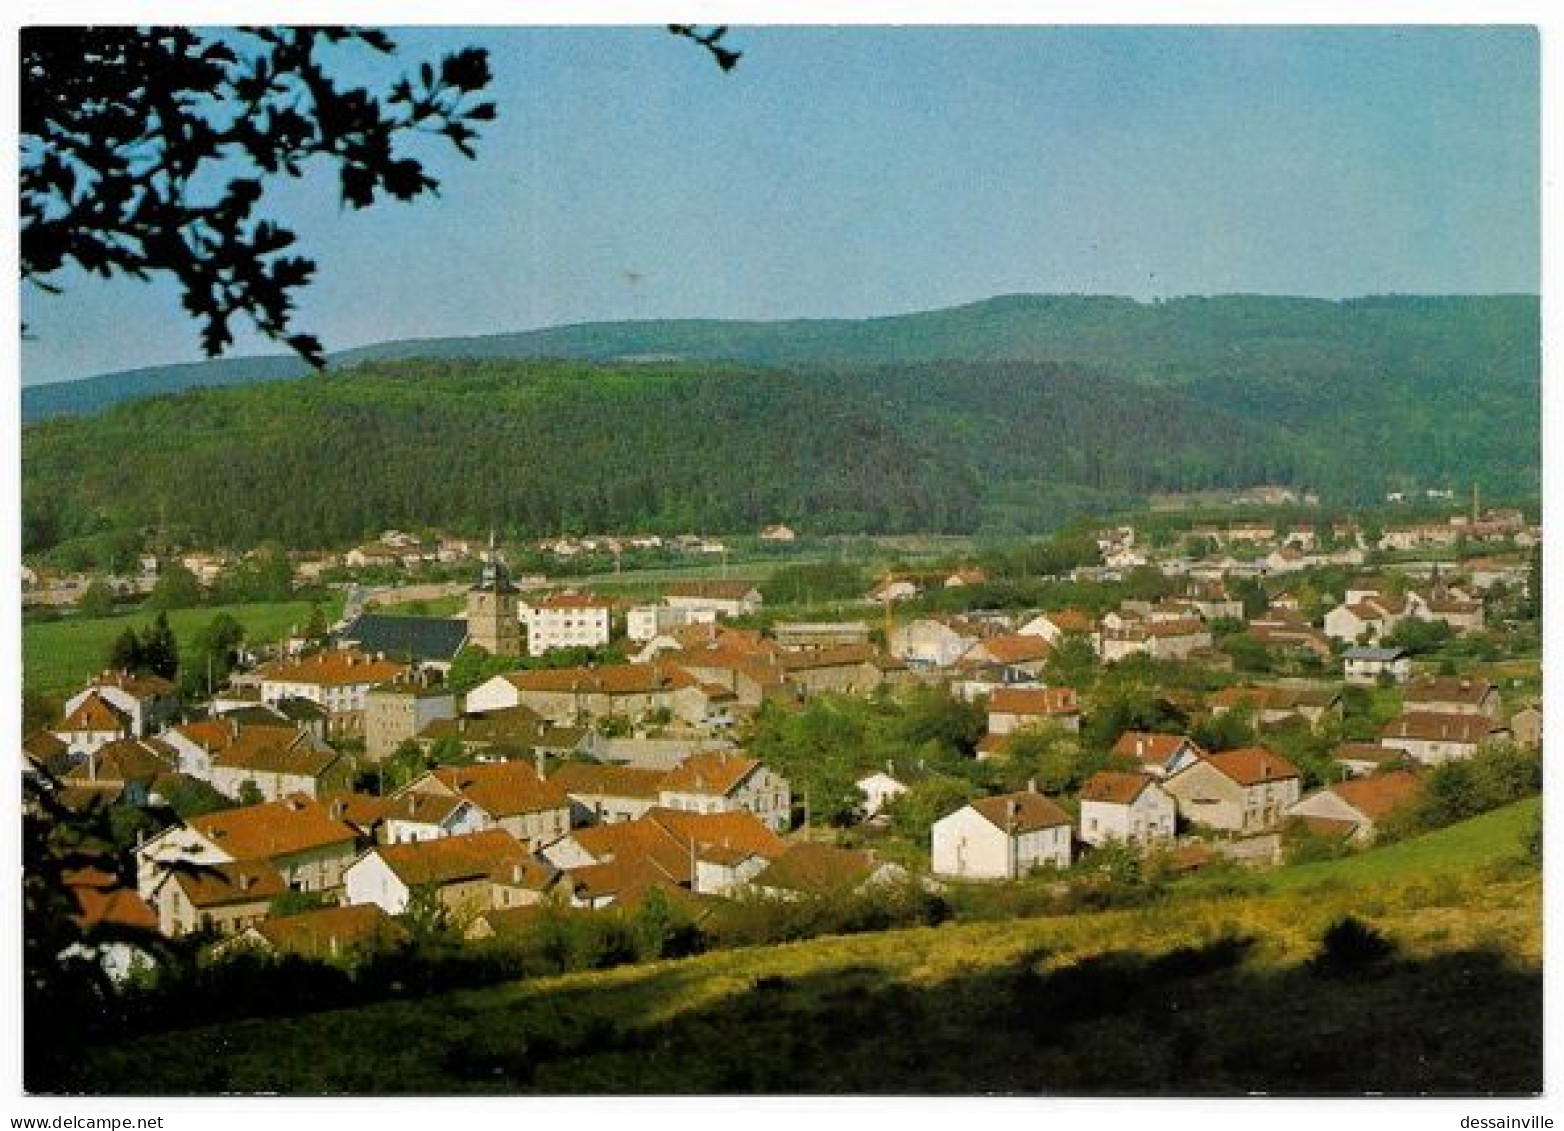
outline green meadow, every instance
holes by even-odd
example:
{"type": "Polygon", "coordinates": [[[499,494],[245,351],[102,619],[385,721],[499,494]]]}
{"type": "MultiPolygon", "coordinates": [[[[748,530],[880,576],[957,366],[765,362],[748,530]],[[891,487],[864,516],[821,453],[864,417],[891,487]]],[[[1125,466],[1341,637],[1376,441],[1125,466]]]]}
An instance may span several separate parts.
{"type": "MultiPolygon", "coordinates": [[[[154,621],[156,614],[143,611],[96,618],[23,622],[23,687],[46,695],[68,694],[103,668],[114,640],[128,627],[143,629],[154,621]]],[[[286,602],[212,606],[170,611],[169,623],[178,641],[188,640],[218,614],[227,613],[244,626],[250,643],[262,644],[276,641],[307,622],[312,606],[307,600],[286,602]]],[[[340,597],[322,603],[329,619],[340,613],[340,597]]]]}

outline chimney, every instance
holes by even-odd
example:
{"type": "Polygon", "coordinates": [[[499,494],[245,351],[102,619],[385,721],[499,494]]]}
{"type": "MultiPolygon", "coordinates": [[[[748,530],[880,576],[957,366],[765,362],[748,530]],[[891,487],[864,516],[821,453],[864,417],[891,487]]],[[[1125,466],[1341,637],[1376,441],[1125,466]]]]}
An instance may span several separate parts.
{"type": "Polygon", "coordinates": [[[345,815],[346,806],[345,801],[339,798],[334,800],[331,807],[331,814],[334,819],[341,820],[345,815]]]}
{"type": "Polygon", "coordinates": [[[534,748],[534,760],[535,772],[540,779],[545,778],[545,756],[544,751],[540,748],[534,748]]]}
{"type": "Polygon", "coordinates": [[[512,882],[519,887],[523,881],[523,867],[519,862],[512,865],[512,882]]]}
{"type": "Polygon", "coordinates": [[[1027,793],[1034,794],[1038,793],[1036,779],[1029,779],[1027,785],[1027,793]]]}

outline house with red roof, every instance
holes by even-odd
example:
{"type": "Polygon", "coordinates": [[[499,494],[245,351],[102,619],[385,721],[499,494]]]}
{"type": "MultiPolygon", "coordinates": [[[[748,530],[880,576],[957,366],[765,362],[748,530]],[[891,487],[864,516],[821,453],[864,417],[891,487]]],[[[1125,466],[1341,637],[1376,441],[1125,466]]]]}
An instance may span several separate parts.
{"type": "Polygon", "coordinates": [[[1053,646],[1044,638],[1036,634],[1004,633],[987,637],[977,642],[960,657],[959,663],[964,666],[1000,666],[1026,676],[1040,675],[1053,651],[1053,646]]]}
{"type": "Polygon", "coordinates": [[[1415,800],[1421,785],[1421,777],[1403,769],[1348,779],[1325,787],[1290,806],[1287,816],[1302,820],[1314,831],[1328,835],[1341,836],[1356,844],[1366,844],[1373,841],[1383,821],[1415,800]]]}
{"type": "Polygon", "coordinates": [[[1164,787],[1175,799],[1180,815],[1188,821],[1213,829],[1245,834],[1273,828],[1301,795],[1301,776],[1295,765],[1262,745],[1214,753],[1193,762],[1165,780],[1164,787]]]}
{"type": "Polygon", "coordinates": [[[89,697],[99,698],[128,720],[130,737],[147,737],[155,734],[179,714],[180,698],[176,684],[150,672],[105,671],[96,677],[83,689],[66,701],[63,712],[68,716],[89,697]]]}
{"type": "Polygon", "coordinates": [[[469,916],[500,907],[533,905],[543,900],[559,879],[555,870],[502,828],[491,828],[478,832],[423,841],[377,846],[365,852],[347,869],[343,881],[348,905],[376,904],[390,915],[402,915],[420,892],[430,892],[446,909],[460,916],[469,916]]]}
{"type": "Polygon", "coordinates": [[[570,802],[562,788],[542,775],[533,763],[519,761],[446,767],[430,771],[398,791],[397,798],[416,793],[469,801],[483,817],[480,827],[502,829],[531,849],[536,849],[565,834],[570,828],[570,802]]]}
{"type": "Polygon", "coordinates": [[[1077,609],[1065,609],[1039,613],[1016,629],[1022,635],[1038,635],[1056,647],[1066,635],[1074,634],[1092,637],[1098,630],[1098,622],[1085,612],[1077,609]]]}
{"type": "Polygon", "coordinates": [[[168,871],[153,889],[149,901],[157,913],[160,931],[171,938],[201,931],[209,931],[225,935],[234,934],[262,921],[269,915],[271,902],[289,890],[288,883],[277,869],[264,861],[249,861],[185,866],[168,871]]]}
{"type": "Polygon", "coordinates": [[[1046,723],[1053,723],[1068,731],[1077,732],[1080,727],[1079,694],[1071,687],[996,687],[990,695],[988,702],[988,730],[991,735],[1002,736],[1046,723]]]}
{"type": "Polygon", "coordinates": [[[1115,662],[1137,654],[1144,654],[1159,660],[1180,660],[1199,650],[1211,648],[1213,639],[1210,629],[1197,617],[1180,617],[1173,619],[1150,619],[1130,620],[1118,628],[1104,627],[1098,637],[1099,654],[1104,663],[1115,662]]]}
{"type": "Polygon", "coordinates": [[[1483,714],[1410,711],[1387,723],[1381,730],[1381,745],[1401,751],[1418,763],[1430,765],[1473,757],[1483,745],[1508,740],[1511,732],[1501,723],[1483,714]]]}
{"type": "Polygon", "coordinates": [[[1086,780],[1080,792],[1080,837],[1085,843],[1098,846],[1114,841],[1142,848],[1173,841],[1176,829],[1177,806],[1173,797],[1150,774],[1101,771],[1086,780]]]}
{"type": "Polygon", "coordinates": [[[1127,760],[1133,759],[1140,772],[1164,779],[1206,754],[1189,736],[1154,732],[1124,731],[1117,740],[1111,751],[1115,758],[1127,760]]]}
{"type": "Polygon", "coordinates": [[[936,821],[931,828],[931,870],[935,875],[964,879],[1016,879],[1042,867],[1069,867],[1072,850],[1073,823],[1070,815],[1055,802],[1032,789],[1024,792],[979,798],[936,821]]]}
{"type": "Polygon", "coordinates": [[[68,700],[62,722],[50,732],[66,747],[69,760],[79,762],[107,744],[132,737],[134,729],[130,716],[112,704],[95,689],[68,700]]]}
{"type": "Polygon", "coordinates": [[[664,776],[659,786],[658,803],[663,808],[701,813],[748,811],[774,832],[786,831],[791,825],[792,798],[789,782],[757,760],[726,750],[695,753],[664,776]]]}
{"type": "Polygon", "coordinates": [[[346,648],[325,651],[295,659],[282,660],[264,666],[256,672],[263,702],[270,706],[291,698],[303,698],[326,710],[328,732],[335,735],[359,735],[363,733],[367,693],[376,685],[404,679],[411,670],[409,665],[373,657],[356,649],[346,648]]]}
{"type": "Polygon", "coordinates": [[[583,761],[569,761],[559,765],[551,776],[553,783],[564,791],[571,804],[571,825],[578,826],[634,820],[659,804],[659,793],[668,771],[652,768],[583,761]]]}
{"type": "Polygon", "coordinates": [[[325,804],[302,795],[294,795],[279,801],[191,816],[184,824],[172,826],[137,847],[138,889],[145,898],[181,863],[212,864],[263,862],[283,874],[285,889],[330,893],[341,887],[343,871],[359,852],[357,832],[334,815],[325,804]]]}
{"type": "Polygon", "coordinates": [[[701,813],[655,808],[636,820],[579,828],[542,850],[546,861],[565,872],[577,906],[598,908],[633,901],[652,887],[671,886],[702,894],[724,894],[739,886],[787,849],[785,843],[749,812],[737,811],[701,813]]]}
{"type": "Polygon", "coordinates": [[[903,866],[881,859],[871,850],[841,848],[837,846],[804,842],[790,845],[782,855],[770,861],[745,885],[746,890],[770,899],[793,900],[810,897],[858,893],[873,887],[905,880],[909,874],[903,866]]]}
{"type": "Polygon", "coordinates": [[[323,961],[341,960],[359,954],[393,948],[410,938],[406,929],[375,903],[329,907],[264,919],[241,932],[230,945],[249,947],[263,953],[296,955],[323,961]]]}

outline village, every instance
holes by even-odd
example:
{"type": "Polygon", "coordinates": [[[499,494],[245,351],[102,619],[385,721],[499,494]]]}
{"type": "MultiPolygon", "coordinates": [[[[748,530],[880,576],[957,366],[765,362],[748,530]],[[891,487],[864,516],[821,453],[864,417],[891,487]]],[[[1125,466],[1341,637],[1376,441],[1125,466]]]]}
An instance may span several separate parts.
{"type": "MultiPolygon", "coordinates": [[[[1523,555],[1540,533],[1513,511],[1384,530],[1371,548],[1357,529],[1248,521],[1192,525],[1182,538],[1153,549],[1128,525],[1097,532],[1098,560],[1055,580],[1068,588],[1158,574],[1164,596],[1122,599],[1115,608],[920,610],[919,603],[988,592],[985,571],[972,565],[887,574],[856,601],[863,613],[826,620],[767,619],[757,584],[713,579],[665,583],[654,602],[515,580],[497,548],[462,545],[459,560],[478,559],[453,617],[349,609],[324,640],[296,636],[236,667],[204,702],[184,701],[176,684],[149,671],[105,670],[69,696],[57,721],[24,739],[25,771],[59,811],[135,811],[133,892],[107,867],[78,869],[68,877],[84,923],[113,922],[231,953],[236,946],[336,958],[407,939],[406,920],[431,913],[470,941],[523,931],[544,907],[631,911],[656,893],[698,920],[728,901],[798,900],[910,883],[926,890],[1091,873],[1093,859],[1128,852],[1178,875],[1216,866],[1285,867],[1297,843],[1360,851],[1418,798],[1431,769],[1495,750],[1540,750],[1540,702],[1445,658],[1433,666],[1396,642],[1438,622],[1440,640],[1476,636],[1529,581],[1523,555]],[[913,757],[868,765],[872,752],[833,751],[855,766],[856,807],[835,813],[748,748],[759,716],[838,701],[893,702],[912,693],[983,723],[969,760],[995,771],[961,797],[927,789],[936,772],[913,757]],[[1089,675],[1070,684],[1060,674],[1134,670],[1154,681],[1179,671],[1213,672],[1221,688],[1182,702],[1183,730],[1091,726],[1101,749],[1082,753],[1094,708],[1089,675]],[[1006,778],[1028,743],[1073,759],[1080,772],[1062,783],[1006,778]],[[461,653],[519,665],[457,691],[447,681],[461,653]],[[900,806],[909,797],[951,797],[908,838],[900,806]],[[1339,601],[1308,587],[1309,572],[1330,566],[1352,571],[1339,601]],[[1351,701],[1378,696],[1374,734],[1342,726],[1351,701]],[[1326,762],[1299,766],[1283,750],[1299,737],[1331,744],[1326,762]],[[613,645],[625,659],[557,667],[550,656],[594,656],[613,645]],[[1250,673],[1235,638],[1282,661],[1250,673]],[[1377,550],[1435,552],[1391,567],[1369,563],[1377,550]],[[181,819],[169,802],[194,790],[207,800],[181,819]]],[[[116,978],[148,959],[119,942],[99,955],[116,978]]],[[[794,532],[778,525],[761,537],[787,541],[794,532]]]]}

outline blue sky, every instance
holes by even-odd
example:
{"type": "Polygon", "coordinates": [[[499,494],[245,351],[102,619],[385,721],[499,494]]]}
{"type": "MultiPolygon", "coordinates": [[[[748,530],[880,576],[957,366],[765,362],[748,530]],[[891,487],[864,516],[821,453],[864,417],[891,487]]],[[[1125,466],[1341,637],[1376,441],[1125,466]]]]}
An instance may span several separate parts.
{"type": "MultiPolygon", "coordinates": [[[[402,65],[469,42],[490,47],[500,110],[472,163],[429,150],[444,187],[438,200],[345,213],[328,176],[275,186],[269,201],[322,266],[296,321],[335,349],[392,338],[503,332],[563,323],[619,318],[865,316],[937,307],[1009,292],[1094,292],[1142,297],[1237,292],[1308,294],[1536,292],[1539,288],[1538,56],[1534,32],[1511,28],[738,28],[730,34],[745,59],[725,76],[695,47],[653,28],[404,30],[402,65]]],[[[21,311],[35,338],[20,349],[25,383],[200,358],[196,331],[168,286],[67,277],[59,298],[23,290],[21,311]]],[[[383,66],[352,58],[343,68],[364,81],[389,77],[383,66]]],[[[251,336],[235,353],[277,352],[251,336]]]]}

